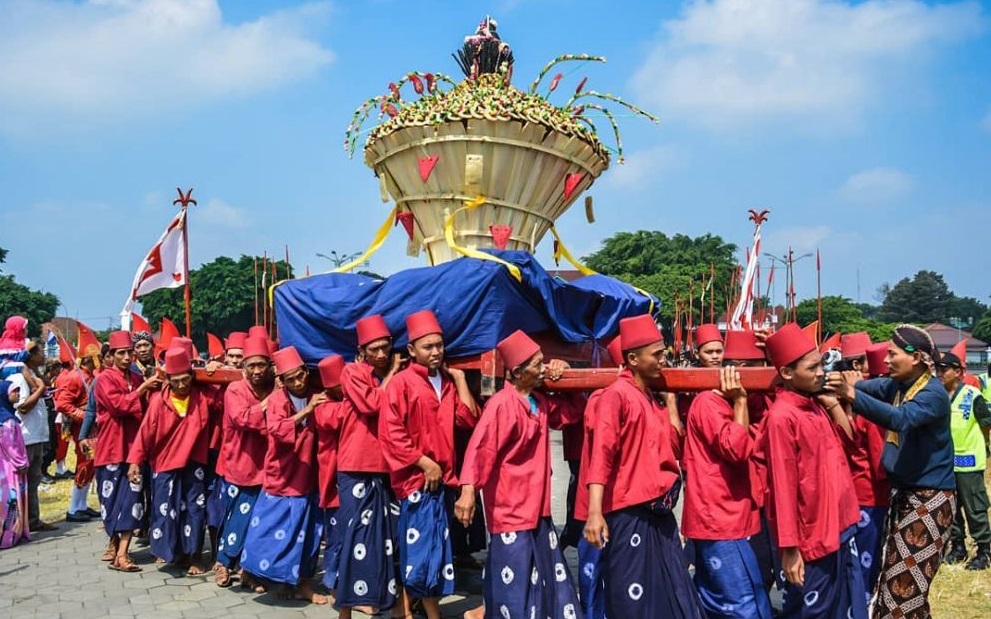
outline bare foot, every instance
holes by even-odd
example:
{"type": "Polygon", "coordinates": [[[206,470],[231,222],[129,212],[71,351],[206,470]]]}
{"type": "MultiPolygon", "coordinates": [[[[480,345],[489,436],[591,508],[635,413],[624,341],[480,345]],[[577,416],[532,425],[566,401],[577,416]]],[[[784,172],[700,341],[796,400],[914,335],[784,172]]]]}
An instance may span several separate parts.
{"type": "Polygon", "coordinates": [[[267,587],[261,582],[257,580],[248,573],[241,570],[241,587],[244,588],[252,589],[254,593],[262,594],[267,592],[267,587]]]}
{"type": "Polygon", "coordinates": [[[218,564],[214,566],[215,578],[215,583],[218,587],[225,588],[231,586],[232,582],[232,578],[229,570],[223,565],[218,563],[218,564]]]}
{"type": "Polygon", "coordinates": [[[483,619],[484,615],[484,605],[480,605],[480,606],[470,610],[466,611],[463,615],[463,619],[483,619]]]}
{"type": "Polygon", "coordinates": [[[205,573],[204,569],[195,563],[191,563],[188,567],[186,574],[188,576],[197,576],[202,575],[205,573]]]}
{"type": "Polygon", "coordinates": [[[308,580],[304,579],[297,588],[295,588],[293,597],[297,600],[308,601],[317,605],[326,605],[328,602],[328,597],[315,592],[308,580]]]}

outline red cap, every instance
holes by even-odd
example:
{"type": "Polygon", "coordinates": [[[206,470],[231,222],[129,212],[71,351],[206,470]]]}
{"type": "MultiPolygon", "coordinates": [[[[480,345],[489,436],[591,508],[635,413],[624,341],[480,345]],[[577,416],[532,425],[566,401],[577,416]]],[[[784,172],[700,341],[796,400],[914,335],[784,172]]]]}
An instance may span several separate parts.
{"type": "Polygon", "coordinates": [[[164,370],[167,375],[177,375],[191,372],[192,368],[190,356],[184,348],[178,347],[171,347],[165,354],[164,370]]]}
{"type": "Polygon", "coordinates": [[[765,360],[765,352],[757,346],[757,339],[755,335],[752,331],[727,331],[725,337],[725,345],[724,358],[728,360],[740,361],[747,360],[765,360]]]}
{"type": "Polygon", "coordinates": [[[650,344],[663,341],[663,338],[658,329],[656,324],[651,316],[646,314],[639,316],[621,319],[620,324],[620,330],[621,346],[623,351],[627,351],[637,349],[650,344]]]}
{"type": "Polygon", "coordinates": [[[788,323],[767,338],[766,343],[767,351],[773,365],[779,369],[796,361],[817,348],[815,342],[795,323],[788,323]]]}
{"type": "Polygon", "coordinates": [[[245,342],[243,348],[243,358],[247,359],[251,357],[260,356],[270,360],[271,353],[269,349],[267,338],[253,337],[248,337],[245,342]]]}
{"type": "Polygon", "coordinates": [[[508,369],[516,368],[531,359],[536,353],[540,351],[540,346],[521,330],[517,330],[497,344],[497,350],[503,362],[504,366],[508,369]]]}
{"type": "Polygon", "coordinates": [[[864,356],[872,343],[869,336],[866,332],[855,332],[857,333],[845,334],[841,338],[841,355],[843,359],[855,359],[864,356]]]}
{"type": "Polygon", "coordinates": [[[866,352],[868,363],[868,371],[871,376],[883,376],[889,374],[890,370],[885,362],[887,355],[890,342],[880,342],[882,343],[873,344],[868,347],[866,352]]]}
{"type": "Polygon", "coordinates": [[[193,341],[191,339],[184,337],[174,337],[171,341],[168,348],[170,349],[179,348],[185,350],[191,359],[194,355],[193,341]]]}
{"type": "Polygon", "coordinates": [[[288,347],[278,350],[272,355],[272,361],[274,362],[277,374],[282,375],[302,366],[305,364],[294,346],[288,346],[288,347]]]}
{"type": "Polygon", "coordinates": [[[411,343],[427,335],[436,334],[444,334],[435,315],[431,310],[423,310],[410,315],[406,319],[406,324],[408,339],[411,343]]]}
{"type": "Polygon", "coordinates": [[[267,328],[260,325],[256,325],[249,328],[248,333],[248,337],[262,337],[267,339],[269,334],[267,328]]]}
{"type": "Polygon", "coordinates": [[[625,364],[621,343],[621,336],[617,336],[611,340],[607,347],[609,356],[613,363],[619,367],[623,367],[625,364]]]}
{"type": "Polygon", "coordinates": [[[375,314],[359,319],[356,323],[355,327],[357,332],[358,346],[364,346],[373,341],[385,338],[390,338],[391,334],[382,316],[375,314]]]}
{"type": "Polygon", "coordinates": [[[225,342],[225,350],[228,350],[238,348],[243,349],[248,336],[248,334],[244,332],[231,332],[225,342]]]}
{"type": "Polygon", "coordinates": [[[330,389],[341,385],[341,375],[345,365],[344,359],[341,355],[332,354],[319,362],[318,367],[320,377],[322,385],[325,389],[330,389]]]}
{"type": "Polygon", "coordinates": [[[695,339],[696,348],[700,348],[704,345],[711,342],[718,341],[722,342],[722,337],[718,327],[716,324],[709,323],[700,325],[696,328],[695,339]]]}
{"type": "Polygon", "coordinates": [[[115,331],[110,334],[109,339],[109,346],[111,350],[126,349],[133,349],[131,335],[128,331],[115,331]]]}

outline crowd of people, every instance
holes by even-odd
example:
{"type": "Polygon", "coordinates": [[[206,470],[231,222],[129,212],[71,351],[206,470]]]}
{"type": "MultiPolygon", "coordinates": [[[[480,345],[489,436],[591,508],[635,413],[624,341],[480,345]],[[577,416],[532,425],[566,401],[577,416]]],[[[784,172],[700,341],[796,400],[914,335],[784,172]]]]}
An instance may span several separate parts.
{"type": "Polygon", "coordinates": [[[343,618],[360,611],[440,619],[440,599],[454,592],[456,568],[474,568],[471,553],[486,548],[482,606],[465,613],[468,618],[784,617],[929,618],[929,587],[943,561],[981,570],[991,566],[987,492],[983,480],[991,420],[982,383],[973,386],[962,359],[939,352],[924,329],[900,325],[889,342],[873,344],[865,333],[844,334],[828,368],[813,337],[793,323],[769,334],[700,325],[695,334],[697,364],[719,373],[719,389],[690,394],[654,391],[666,361],[664,340],[652,316],[625,318],[608,349],[617,373],[612,385],[590,393],[555,393],[554,384],[570,367],[518,330],[496,347],[505,372],[503,388],[484,401],[468,376],[444,362],[444,331],[432,311],[425,310],[406,317],[408,346],[399,352],[382,316],[366,316],[355,325],[358,346],[353,362],[333,354],[309,368],[293,346],[280,347],[261,326],[227,336],[225,355],[202,368],[208,377],[224,366],[240,370],[240,379],[225,385],[195,381],[193,341],[177,337],[163,350],[150,332],[112,332],[100,355],[48,374],[41,341],[26,339],[26,320],[10,317],[0,343],[0,547],[7,547],[53,526],[40,520],[36,491],[45,473],[50,433],[49,420],[58,417],[58,437],[73,438],[76,454],[74,484],[65,519],[75,522],[100,517],[109,540],[102,558],[113,571],[141,572],[131,554],[132,540],[144,540],[158,563],[179,566],[191,576],[213,571],[215,582],[333,606],[343,618]],[[571,475],[567,520],[560,531],[551,519],[551,430],[561,430],[571,475]],[[774,389],[749,394],[739,369],[767,365],[777,370],[774,389]],[[568,545],[578,548],[577,586],[562,552],[568,545]],[[91,510],[86,498],[94,481],[101,509],[91,510]],[[770,592],[782,592],[782,608],[772,608],[770,592]],[[971,558],[964,539],[968,530],[977,548],[971,558]]]}

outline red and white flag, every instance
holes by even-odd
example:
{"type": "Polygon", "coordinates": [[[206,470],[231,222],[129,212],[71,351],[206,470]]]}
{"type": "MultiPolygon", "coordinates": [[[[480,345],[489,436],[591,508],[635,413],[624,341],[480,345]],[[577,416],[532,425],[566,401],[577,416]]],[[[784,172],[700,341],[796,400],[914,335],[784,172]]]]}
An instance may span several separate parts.
{"type": "Polygon", "coordinates": [[[729,327],[732,330],[750,329],[752,327],[754,296],[754,286],[756,279],[756,270],[760,253],[761,238],[760,233],[761,223],[756,224],[752,251],[748,252],[746,267],[740,283],[740,297],[731,317],[729,327]]]}
{"type": "Polygon", "coordinates": [[[185,250],[183,240],[185,229],[185,208],[175,217],[159,240],[152,248],[139,266],[132,285],[132,289],[122,312],[131,313],[138,298],[157,289],[180,287],[185,284],[185,250]]]}

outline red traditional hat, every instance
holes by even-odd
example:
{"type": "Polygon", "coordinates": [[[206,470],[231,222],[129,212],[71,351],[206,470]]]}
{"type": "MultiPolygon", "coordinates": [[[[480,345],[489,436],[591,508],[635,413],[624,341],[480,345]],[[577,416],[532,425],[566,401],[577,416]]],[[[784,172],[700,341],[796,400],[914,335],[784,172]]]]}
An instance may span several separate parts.
{"type": "Polygon", "coordinates": [[[191,339],[184,337],[174,337],[170,343],[169,348],[170,349],[180,348],[186,351],[191,359],[194,355],[193,341],[191,339]]]}
{"type": "Polygon", "coordinates": [[[841,355],[843,359],[856,359],[865,355],[868,349],[872,344],[869,335],[865,332],[855,332],[857,333],[844,334],[841,339],[841,355]]]}
{"type": "Polygon", "coordinates": [[[278,350],[272,355],[272,361],[274,362],[277,374],[282,375],[302,366],[305,364],[294,346],[288,346],[288,347],[278,350]]]}
{"type": "Polygon", "coordinates": [[[133,349],[131,335],[128,331],[115,331],[110,334],[109,339],[109,346],[111,350],[128,349],[133,349]]]}
{"type": "Polygon", "coordinates": [[[385,338],[390,338],[391,334],[382,316],[377,314],[358,319],[355,326],[357,332],[358,346],[364,346],[373,341],[385,338]]]}
{"type": "Polygon", "coordinates": [[[715,324],[708,323],[700,325],[696,328],[695,339],[696,348],[700,348],[705,344],[716,341],[723,341],[718,326],[715,324]]]}
{"type": "Polygon", "coordinates": [[[410,315],[406,319],[406,325],[409,342],[413,342],[427,335],[436,334],[444,334],[435,315],[431,310],[423,310],[410,315]]]}
{"type": "Polygon", "coordinates": [[[247,332],[248,337],[262,337],[267,339],[269,335],[266,327],[260,325],[256,325],[249,328],[248,333],[247,332]]]}
{"type": "Polygon", "coordinates": [[[889,374],[890,370],[885,361],[886,360],[890,343],[886,341],[881,343],[873,344],[868,347],[866,352],[868,364],[868,371],[871,376],[883,376],[889,374]]]}
{"type": "Polygon", "coordinates": [[[639,316],[621,319],[620,324],[620,330],[621,346],[623,351],[627,351],[637,349],[650,344],[663,341],[663,337],[660,333],[654,320],[650,315],[645,314],[639,316]]]}
{"type": "Polygon", "coordinates": [[[523,364],[533,357],[536,353],[540,351],[540,346],[521,330],[517,330],[497,344],[497,350],[503,362],[504,366],[508,369],[516,368],[523,364]]]}
{"type": "Polygon", "coordinates": [[[767,338],[766,343],[767,351],[773,365],[779,369],[796,361],[817,348],[815,342],[795,323],[788,323],[767,338]]]}
{"type": "Polygon", "coordinates": [[[268,344],[268,340],[266,338],[254,337],[248,337],[244,344],[243,351],[243,357],[245,360],[249,358],[258,356],[270,359],[271,355],[268,344]]]}
{"type": "Polygon", "coordinates": [[[757,339],[755,335],[752,331],[734,331],[726,331],[724,358],[728,360],[740,361],[749,360],[765,360],[765,352],[757,346],[757,339]]]}
{"type": "Polygon", "coordinates": [[[238,332],[231,332],[228,336],[225,342],[225,350],[235,349],[238,348],[243,349],[249,334],[248,333],[236,331],[238,332]]]}
{"type": "Polygon", "coordinates": [[[615,336],[610,342],[607,347],[608,354],[613,363],[619,367],[625,366],[625,361],[623,354],[620,336],[615,336]]]}
{"type": "Polygon", "coordinates": [[[326,389],[330,389],[341,385],[341,373],[345,366],[345,361],[343,357],[339,355],[333,354],[319,361],[318,368],[322,386],[326,389]]]}
{"type": "Polygon", "coordinates": [[[192,368],[190,356],[184,348],[172,346],[165,354],[164,370],[167,375],[177,375],[191,372],[192,368]]]}

